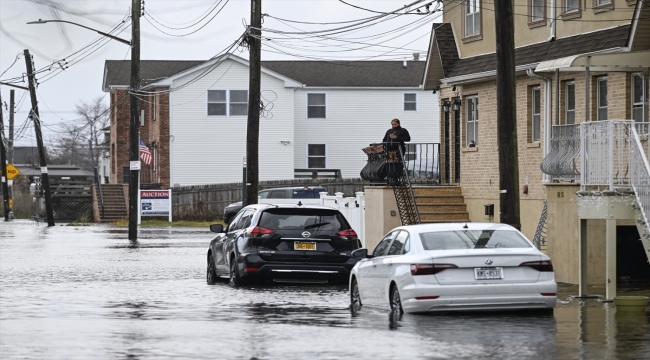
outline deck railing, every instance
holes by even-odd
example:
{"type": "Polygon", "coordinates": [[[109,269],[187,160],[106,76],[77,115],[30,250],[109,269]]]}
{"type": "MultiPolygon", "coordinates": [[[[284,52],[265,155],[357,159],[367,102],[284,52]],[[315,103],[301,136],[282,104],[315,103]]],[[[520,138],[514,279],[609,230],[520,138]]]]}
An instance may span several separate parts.
{"type": "Polygon", "coordinates": [[[400,167],[402,167],[411,185],[440,185],[440,143],[406,143],[404,147],[404,153],[400,159],[400,150],[396,144],[382,143],[374,143],[362,150],[368,155],[368,162],[365,167],[361,170],[360,176],[364,179],[376,184],[385,184],[390,185],[390,178],[387,173],[391,171],[390,166],[397,161],[401,163],[400,167]]]}
{"type": "Polygon", "coordinates": [[[551,175],[556,179],[563,180],[577,180],[580,173],[578,168],[579,163],[578,158],[580,154],[580,130],[579,125],[557,125],[552,127],[552,136],[550,140],[550,147],[549,152],[545,157],[540,164],[540,168],[543,173],[551,175]]]}

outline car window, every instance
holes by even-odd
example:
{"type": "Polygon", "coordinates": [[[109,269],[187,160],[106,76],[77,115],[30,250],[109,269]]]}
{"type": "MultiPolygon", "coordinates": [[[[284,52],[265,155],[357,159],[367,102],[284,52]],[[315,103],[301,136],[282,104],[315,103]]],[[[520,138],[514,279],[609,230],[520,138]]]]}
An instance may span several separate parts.
{"type": "Polygon", "coordinates": [[[461,230],[457,231],[445,231],[425,233],[420,234],[423,246],[425,250],[442,250],[465,249],[502,248],[527,248],[532,246],[525,238],[516,231],[502,230],[461,230]]]}
{"type": "Polygon", "coordinates": [[[400,231],[394,231],[385,236],[378,244],[375,248],[373,252],[373,257],[381,256],[385,255],[387,249],[390,244],[390,243],[398,233],[400,231]]]}
{"type": "Polygon", "coordinates": [[[240,210],[231,221],[227,230],[228,232],[233,231],[239,229],[239,228],[237,225],[238,223],[245,211],[244,210],[240,210]]]}
{"type": "Polygon", "coordinates": [[[260,198],[264,198],[262,199],[268,198],[269,194],[269,192],[267,191],[261,191],[263,192],[259,192],[258,197],[260,198]]]}
{"type": "Polygon", "coordinates": [[[292,192],[292,198],[315,198],[318,196],[315,196],[314,191],[310,190],[300,189],[294,189],[292,192]]]}
{"type": "Polygon", "coordinates": [[[284,190],[273,190],[275,191],[271,191],[268,197],[268,198],[272,198],[276,199],[281,198],[287,198],[287,192],[284,190]]]}
{"type": "Polygon", "coordinates": [[[407,240],[408,240],[409,234],[407,231],[401,231],[394,240],[391,244],[389,249],[388,251],[388,255],[399,255],[403,253],[404,246],[407,240]]]}
{"type": "Polygon", "coordinates": [[[349,223],[345,219],[343,215],[336,209],[321,209],[299,208],[272,208],[266,210],[260,215],[259,226],[273,230],[306,230],[311,233],[322,232],[337,232],[343,230],[350,229],[349,223]]]}
{"type": "Polygon", "coordinates": [[[410,252],[410,247],[411,249],[410,242],[410,237],[406,239],[403,250],[403,252],[401,253],[405,254],[409,252],[410,252]]]}
{"type": "Polygon", "coordinates": [[[251,220],[255,212],[254,209],[248,209],[242,216],[238,222],[237,229],[243,229],[249,227],[251,223],[251,220]]]}

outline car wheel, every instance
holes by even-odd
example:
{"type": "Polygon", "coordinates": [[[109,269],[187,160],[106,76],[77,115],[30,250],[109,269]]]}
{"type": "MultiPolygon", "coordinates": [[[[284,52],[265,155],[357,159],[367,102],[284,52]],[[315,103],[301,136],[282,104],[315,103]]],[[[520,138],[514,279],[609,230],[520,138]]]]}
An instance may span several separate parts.
{"type": "Polygon", "coordinates": [[[356,278],[352,280],[352,282],[350,290],[350,295],[351,307],[354,311],[359,310],[362,306],[362,304],[359,291],[358,283],[356,279],[356,278]]]}
{"type": "Polygon", "coordinates": [[[401,314],[403,313],[403,310],[400,297],[399,292],[396,285],[391,286],[390,297],[390,305],[391,311],[392,313],[401,314]]]}
{"type": "Polygon", "coordinates": [[[241,286],[242,284],[242,279],[238,273],[237,264],[236,260],[233,255],[231,259],[230,264],[230,278],[229,282],[230,286],[235,287],[241,286]]]}
{"type": "Polygon", "coordinates": [[[208,256],[207,265],[207,270],[206,279],[208,284],[211,285],[216,283],[218,278],[215,267],[212,254],[211,252],[208,256]]]}

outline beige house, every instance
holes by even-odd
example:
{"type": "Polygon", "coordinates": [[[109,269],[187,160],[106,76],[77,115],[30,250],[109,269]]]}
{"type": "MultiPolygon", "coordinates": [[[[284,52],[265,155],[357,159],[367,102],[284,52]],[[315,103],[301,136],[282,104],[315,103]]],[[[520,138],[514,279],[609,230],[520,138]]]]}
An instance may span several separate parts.
{"type": "MultiPolygon", "coordinates": [[[[581,123],[609,120],[631,120],[621,132],[631,136],[630,126],[635,128],[647,161],[647,127],[640,123],[648,123],[648,91],[650,60],[650,2],[641,0],[514,0],[517,121],[521,222],[523,232],[532,239],[538,230],[546,239],[546,250],[554,261],[558,282],[604,285],[609,279],[616,285],[616,232],[620,241],[630,241],[639,246],[618,260],[627,263],[642,256],[645,262],[639,268],[619,270],[618,278],[631,271],[640,278],[650,278],[650,265],[635,229],[644,236],[643,205],[633,199],[642,198],[631,184],[630,161],[644,162],[641,158],[629,158],[601,157],[611,167],[598,170],[594,161],[596,148],[583,139],[588,134],[600,136],[595,127],[586,127],[581,123]],[[629,194],[632,200],[624,201],[618,196],[618,203],[627,203],[625,209],[617,213],[587,213],[591,210],[611,206],[586,195],[601,194],[609,192],[629,194]]],[[[494,204],[495,214],[493,221],[499,222],[499,183],[497,141],[495,23],[493,2],[466,0],[444,2],[443,22],[433,26],[424,79],[424,88],[440,94],[441,183],[460,186],[471,221],[486,221],[484,204],[494,204]]],[[[612,137],[591,141],[627,155],[634,138],[618,141],[612,137]]],[[[609,285],[608,297],[616,293],[609,285]]]]}

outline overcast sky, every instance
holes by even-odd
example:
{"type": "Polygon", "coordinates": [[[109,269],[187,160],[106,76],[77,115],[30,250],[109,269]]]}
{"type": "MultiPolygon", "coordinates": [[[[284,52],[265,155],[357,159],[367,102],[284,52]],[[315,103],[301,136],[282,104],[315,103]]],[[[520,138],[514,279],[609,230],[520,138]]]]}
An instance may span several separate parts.
{"type": "MultiPolygon", "coordinates": [[[[101,88],[105,60],[130,60],[130,47],[115,40],[107,41],[95,32],[67,24],[49,24],[27,25],[28,21],[59,18],[106,32],[124,20],[123,31],[116,36],[130,41],[131,33],[129,14],[131,0],[0,0],[0,74],[0,81],[22,77],[25,71],[24,49],[29,49],[34,58],[35,68],[53,67],[38,75],[40,84],[37,90],[46,143],[56,136],[60,123],[76,119],[75,105],[83,101],[88,102],[99,96],[108,106],[108,98],[101,88]],[[54,11],[47,3],[57,3],[62,7],[54,11]],[[91,48],[85,48],[98,39],[102,41],[91,48]],[[62,72],[58,64],[69,67],[62,72]]],[[[206,60],[228,48],[245,30],[245,23],[250,23],[250,0],[145,0],[145,17],[141,19],[141,60],[206,60]]],[[[282,36],[269,31],[262,34],[271,41],[262,47],[262,60],[302,60],[306,58],[329,60],[395,60],[412,59],[412,52],[420,52],[422,62],[428,46],[432,23],[441,21],[438,13],[430,16],[412,15],[401,16],[358,31],[333,35],[347,40],[334,47],[323,47],[323,41],[314,37],[280,41],[282,36]],[[274,43],[286,45],[278,47],[280,53],[269,46],[274,43]]],[[[379,14],[349,6],[337,0],[262,0],[262,12],[273,17],[265,17],[263,27],[294,32],[328,29],[344,26],[348,23],[321,26],[295,23],[283,23],[275,18],[305,22],[334,23],[371,17],[379,14]]],[[[394,0],[345,0],[350,4],[379,12],[395,10],[414,1],[394,0]]],[[[16,130],[24,124],[31,105],[27,91],[16,89],[16,101],[19,106],[15,122],[16,130]]],[[[16,141],[16,146],[36,146],[32,124],[16,141]]],[[[0,86],[2,101],[9,104],[10,87],[0,86]]],[[[233,52],[247,59],[249,54],[241,48],[234,48],[233,52]]],[[[8,114],[5,110],[5,129],[8,129],[8,114]]],[[[302,37],[298,34],[285,36],[302,37]]]]}

